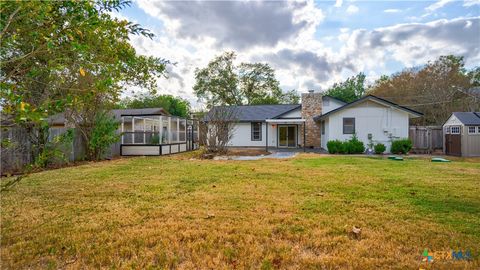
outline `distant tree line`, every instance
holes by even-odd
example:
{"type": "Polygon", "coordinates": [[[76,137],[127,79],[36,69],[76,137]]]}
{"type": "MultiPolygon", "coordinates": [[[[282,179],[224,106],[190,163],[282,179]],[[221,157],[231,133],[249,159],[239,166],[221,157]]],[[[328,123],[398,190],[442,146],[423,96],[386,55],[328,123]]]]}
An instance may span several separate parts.
{"type": "Polygon", "coordinates": [[[127,97],[123,99],[117,104],[116,108],[130,109],[145,108],[163,108],[172,115],[182,117],[189,117],[191,112],[191,106],[188,100],[170,95],[154,94],[148,93],[131,97],[127,97]]]}

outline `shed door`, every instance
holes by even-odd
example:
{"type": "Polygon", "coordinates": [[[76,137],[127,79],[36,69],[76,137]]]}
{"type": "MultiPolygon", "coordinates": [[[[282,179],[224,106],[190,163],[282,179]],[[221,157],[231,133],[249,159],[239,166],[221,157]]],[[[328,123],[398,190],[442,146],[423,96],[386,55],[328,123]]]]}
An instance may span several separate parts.
{"type": "Polygon", "coordinates": [[[447,155],[450,155],[461,156],[461,134],[445,134],[445,151],[447,155]]]}

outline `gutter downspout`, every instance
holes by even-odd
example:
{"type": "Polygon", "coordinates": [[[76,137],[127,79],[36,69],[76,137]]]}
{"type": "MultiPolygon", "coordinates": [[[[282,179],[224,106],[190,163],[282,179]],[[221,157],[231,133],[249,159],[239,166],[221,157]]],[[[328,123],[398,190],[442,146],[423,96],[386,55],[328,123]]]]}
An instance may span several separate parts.
{"type": "Polygon", "coordinates": [[[303,130],[304,128],[303,133],[303,151],[306,152],[306,122],[304,122],[303,125],[303,130]]]}
{"type": "Polygon", "coordinates": [[[266,120],[265,124],[266,122],[266,152],[268,152],[268,123],[266,120]]]}

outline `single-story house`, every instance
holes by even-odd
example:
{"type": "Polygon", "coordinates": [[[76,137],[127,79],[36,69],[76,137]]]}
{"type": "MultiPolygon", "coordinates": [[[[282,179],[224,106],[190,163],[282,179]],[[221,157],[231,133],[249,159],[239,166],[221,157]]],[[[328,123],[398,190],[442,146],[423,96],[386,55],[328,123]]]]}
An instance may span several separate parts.
{"type": "Polygon", "coordinates": [[[480,112],[453,112],[443,126],[444,136],[445,154],[450,155],[470,157],[480,156],[480,112]]]}
{"type": "MultiPolygon", "coordinates": [[[[346,103],[330,96],[325,96],[318,92],[308,91],[310,92],[302,94],[301,104],[291,105],[272,105],[228,106],[229,110],[235,110],[236,121],[229,147],[261,147],[288,148],[309,148],[326,149],[328,140],[349,140],[354,133],[366,146],[371,139],[376,143],[384,143],[389,151],[392,139],[408,138],[409,126],[409,119],[422,116],[421,113],[375,96],[369,95],[350,103],[346,103]]],[[[210,111],[205,120],[211,115],[215,108],[210,111]]]]}

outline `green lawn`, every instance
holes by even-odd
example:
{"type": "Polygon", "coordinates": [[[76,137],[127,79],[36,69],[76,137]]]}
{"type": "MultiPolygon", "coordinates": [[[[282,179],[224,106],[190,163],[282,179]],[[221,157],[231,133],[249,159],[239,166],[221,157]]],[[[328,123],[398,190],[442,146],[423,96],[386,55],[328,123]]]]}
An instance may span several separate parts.
{"type": "Polygon", "coordinates": [[[479,267],[480,239],[480,160],[457,160],[451,163],[432,163],[427,159],[407,159],[403,162],[364,157],[324,156],[306,154],[287,160],[231,161],[191,160],[191,153],[168,157],[132,158],[96,163],[33,174],[23,179],[10,190],[1,193],[1,255],[2,269],[39,268],[156,268],[275,269],[282,268],[305,269],[416,269],[433,267],[421,262],[422,250],[445,251],[452,249],[470,250],[476,258],[471,262],[444,260],[436,260],[433,266],[437,269],[473,269],[479,267]],[[348,236],[353,225],[362,227],[362,238],[358,240],[348,236]]]}

